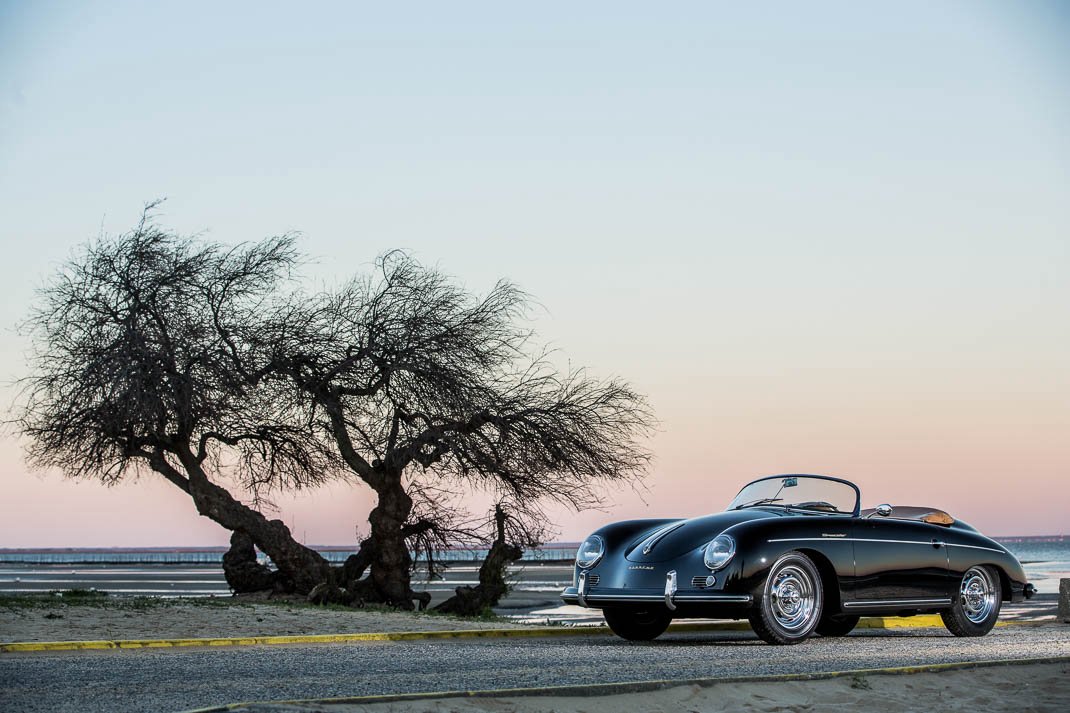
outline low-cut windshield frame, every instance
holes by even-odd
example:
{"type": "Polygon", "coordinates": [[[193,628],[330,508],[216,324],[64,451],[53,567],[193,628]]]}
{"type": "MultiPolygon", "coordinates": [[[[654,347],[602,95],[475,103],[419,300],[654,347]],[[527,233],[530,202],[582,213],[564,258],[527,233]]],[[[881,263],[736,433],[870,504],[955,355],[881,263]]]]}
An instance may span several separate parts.
{"type": "MultiPolygon", "coordinates": [[[[857,486],[849,481],[829,476],[805,474],[783,474],[760,478],[744,486],[728,506],[727,510],[740,509],[748,507],[777,507],[829,515],[858,517],[860,510],[860,492],[857,486]],[[836,509],[835,513],[823,508],[809,508],[793,503],[789,503],[783,498],[778,498],[785,490],[794,489],[802,480],[818,480],[841,484],[853,492],[853,505],[850,510],[841,510],[838,504],[831,503],[836,509]],[[774,488],[776,495],[762,498],[761,494],[770,489],[758,485],[770,481],[777,480],[787,482],[793,478],[797,485],[774,488]],[[742,497],[749,489],[753,491],[746,497],[742,497]],[[771,501],[769,497],[778,497],[777,501],[771,501]]],[[[804,497],[801,502],[808,502],[804,497]]]]}

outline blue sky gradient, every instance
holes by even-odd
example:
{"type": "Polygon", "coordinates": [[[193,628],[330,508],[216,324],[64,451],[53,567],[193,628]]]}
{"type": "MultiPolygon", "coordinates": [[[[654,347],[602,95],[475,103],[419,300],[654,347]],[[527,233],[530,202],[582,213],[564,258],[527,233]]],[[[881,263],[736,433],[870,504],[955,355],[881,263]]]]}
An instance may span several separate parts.
{"type": "MultiPolygon", "coordinates": [[[[829,471],[858,480],[875,501],[929,500],[988,530],[1006,534],[1065,530],[1070,493],[1070,282],[1070,4],[1064,2],[730,3],[413,3],[220,4],[197,2],[0,3],[0,326],[0,376],[22,374],[25,342],[12,331],[46,275],[84,239],[132,226],[144,201],[167,196],[162,223],[231,243],[296,229],[319,262],[308,269],[310,280],[324,284],[362,269],[385,250],[404,248],[482,291],[505,276],[539,298],[538,329],[571,362],[627,378],[648,394],[662,422],[646,494],[621,493],[616,511],[569,518],[564,539],[577,539],[608,516],[692,514],[721,508],[748,477],[779,471],[829,471]],[[1031,487],[1000,494],[1008,478],[1031,487]]],[[[59,544],[56,525],[13,516],[49,496],[115,511],[118,524],[99,531],[99,544],[216,542],[214,525],[191,529],[189,505],[160,487],[136,483],[107,494],[45,474],[27,475],[13,436],[0,441],[0,474],[11,518],[0,512],[0,544],[59,544]],[[118,523],[135,508],[158,513],[139,522],[118,523]]],[[[367,496],[345,489],[280,504],[286,517],[318,521],[310,540],[346,542],[365,517],[367,496]]],[[[79,505],[54,516],[77,530],[79,505]]]]}

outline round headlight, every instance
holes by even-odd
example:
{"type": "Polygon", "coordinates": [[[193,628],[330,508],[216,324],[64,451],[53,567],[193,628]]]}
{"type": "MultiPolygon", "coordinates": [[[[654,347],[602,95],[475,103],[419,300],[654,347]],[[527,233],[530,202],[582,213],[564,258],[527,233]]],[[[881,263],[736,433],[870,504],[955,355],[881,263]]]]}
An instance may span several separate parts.
{"type": "Polygon", "coordinates": [[[736,548],[734,539],[730,536],[726,534],[722,534],[706,545],[704,552],[704,564],[711,570],[717,570],[723,568],[731,560],[735,553],[736,548]]]}
{"type": "Polygon", "coordinates": [[[603,540],[600,536],[592,535],[584,541],[577,552],[576,563],[580,568],[585,569],[593,567],[601,558],[605,551],[605,545],[603,540]]]}

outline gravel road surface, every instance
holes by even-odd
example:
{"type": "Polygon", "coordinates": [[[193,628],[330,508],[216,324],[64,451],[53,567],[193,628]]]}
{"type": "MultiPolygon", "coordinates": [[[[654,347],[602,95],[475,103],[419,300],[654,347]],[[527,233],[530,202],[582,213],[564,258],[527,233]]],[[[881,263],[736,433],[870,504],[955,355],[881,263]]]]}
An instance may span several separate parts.
{"type": "Polygon", "coordinates": [[[670,634],[650,644],[631,643],[608,636],[365,643],[351,645],[287,646],[10,654],[0,655],[0,711],[35,712],[176,711],[236,702],[408,692],[523,687],[622,681],[814,672],[976,660],[1070,656],[1070,625],[1049,624],[1000,627],[984,638],[958,639],[939,629],[864,630],[843,639],[814,639],[800,646],[776,647],[764,645],[748,632],[670,634]]]}

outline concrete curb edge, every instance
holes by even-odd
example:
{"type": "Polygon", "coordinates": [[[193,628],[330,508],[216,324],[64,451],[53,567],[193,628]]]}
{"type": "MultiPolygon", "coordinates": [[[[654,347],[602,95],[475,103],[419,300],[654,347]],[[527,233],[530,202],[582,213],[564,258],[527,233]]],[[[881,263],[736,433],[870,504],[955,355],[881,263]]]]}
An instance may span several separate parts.
{"type": "MultiPolygon", "coordinates": [[[[0,653],[159,648],[206,646],[210,647],[297,644],[311,644],[408,641],[415,640],[490,638],[531,638],[538,637],[607,635],[611,633],[607,626],[541,627],[537,628],[455,630],[408,632],[230,637],[206,638],[128,639],[89,641],[15,642],[0,643],[0,653]]],[[[857,628],[874,629],[943,627],[940,617],[935,615],[921,615],[912,617],[874,617],[861,619],[857,628]]],[[[746,621],[706,623],[684,623],[671,625],[669,632],[749,631],[750,627],[746,621]]],[[[997,626],[1021,625],[1039,623],[1008,620],[998,622],[997,626]]]]}
{"type": "Polygon", "coordinates": [[[684,686],[710,687],[721,684],[735,684],[825,680],[853,676],[884,675],[904,675],[988,667],[1040,664],[1070,664],[1070,656],[956,662],[910,666],[809,673],[670,680],[658,680],[597,684],[586,684],[529,688],[417,693],[293,700],[244,702],[191,710],[184,713],[226,713],[254,705],[354,705],[437,699],[528,697],[563,695],[586,697],[645,692],[684,686]]]}

